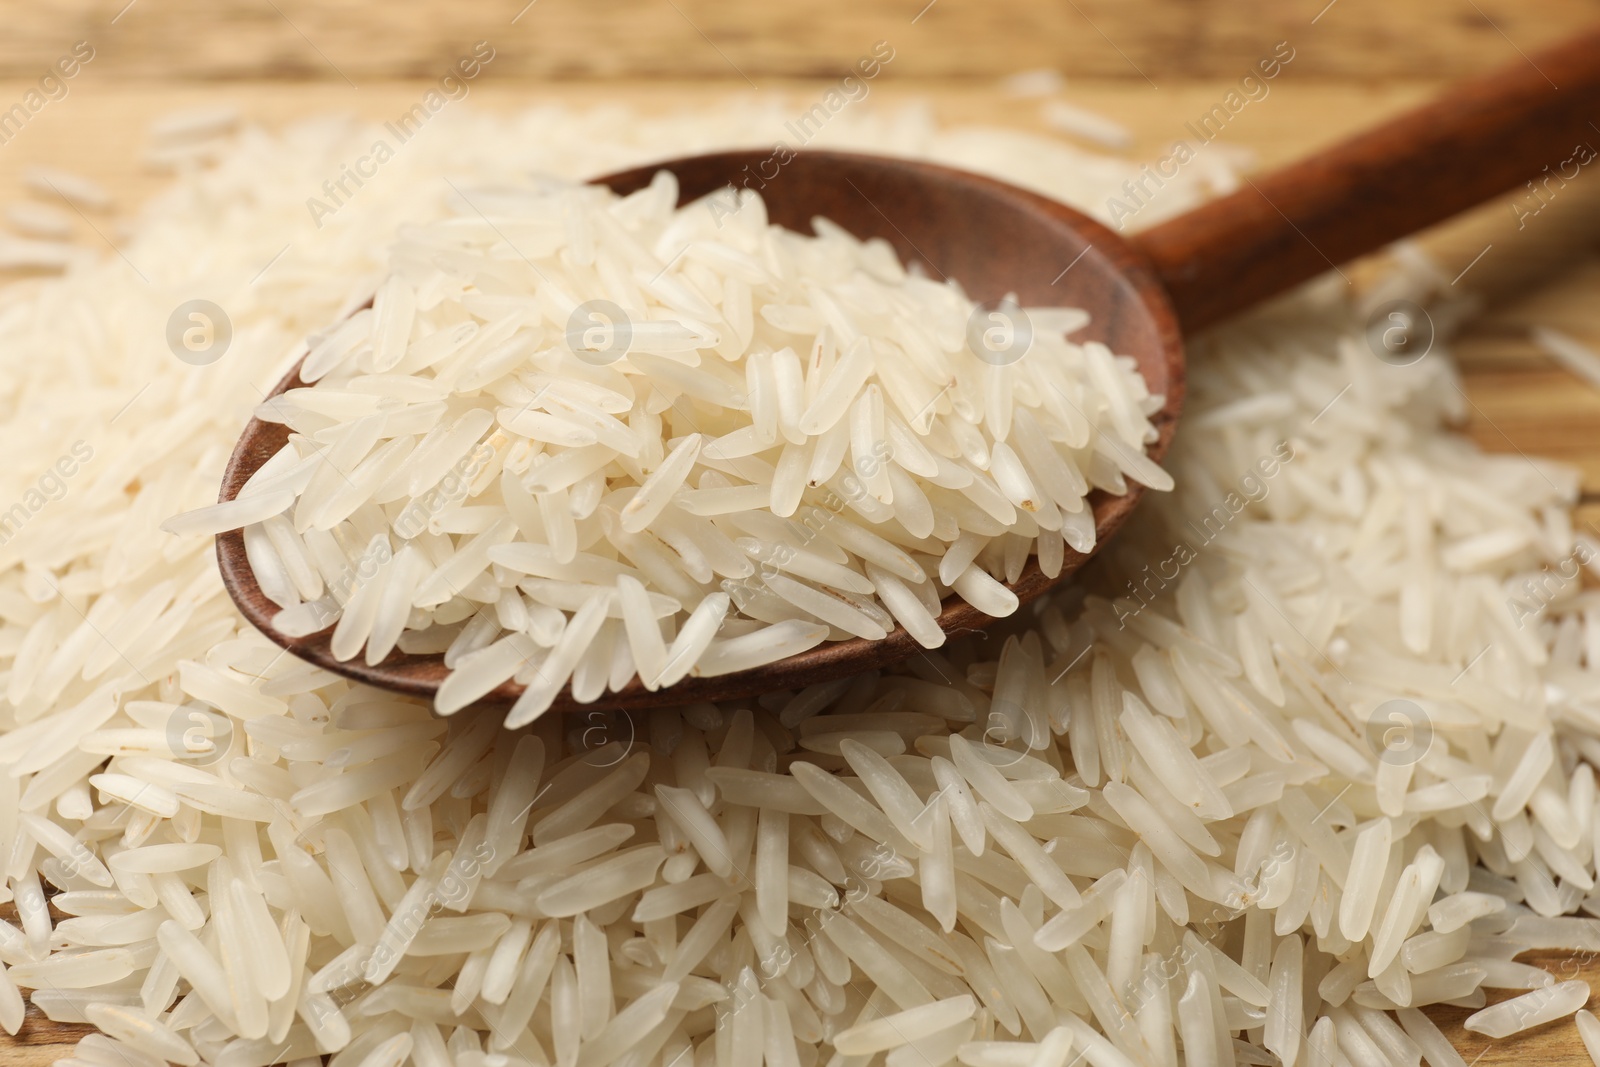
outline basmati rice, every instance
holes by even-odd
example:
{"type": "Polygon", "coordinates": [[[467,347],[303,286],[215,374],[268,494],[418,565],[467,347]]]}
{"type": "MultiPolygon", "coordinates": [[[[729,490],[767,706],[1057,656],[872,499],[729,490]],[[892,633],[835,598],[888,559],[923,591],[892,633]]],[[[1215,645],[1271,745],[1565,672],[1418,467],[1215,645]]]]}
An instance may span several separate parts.
{"type": "MultiPolygon", "coordinates": [[[[323,119],[275,135],[247,127],[148,209],[123,248],[145,271],[187,293],[201,245],[237,330],[225,359],[197,368],[131,339],[158,335],[168,313],[117,257],[73,259],[63,275],[0,291],[9,390],[0,499],[18,499],[79,439],[94,446],[69,487],[0,543],[1,851],[18,924],[0,923],[0,1026],[21,1025],[20,987],[52,1019],[102,1025],[66,1062],[96,1067],[198,1062],[241,1067],[332,1055],[351,1065],[630,1067],[864,1067],[847,1049],[884,1046],[890,1066],[1042,1067],[1203,1063],[1460,1062],[1420,1008],[1447,1001],[1483,1008],[1474,1026],[1498,1034],[1578,1010],[1588,992],[1512,958],[1524,950],[1600,951],[1593,906],[1598,613],[1578,581],[1529,602],[1524,585],[1575,553],[1572,474],[1539,461],[1485,455],[1447,430],[1463,405],[1443,349],[1409,369],[1375,362],[1342,295],[1317,287],[1199,341],[1191,368],[1192,412],[1171,456],[1177,491],[1140,515],[1075,588],[891,669],[727,705],[540,718],[503,735],[503,715],[471,704],[440,725],[421,704],[310,669],[244,626],[221,590],[208,536],[162,534],[162,518],[210,501],[236,430],[310,330],[345,321],[308,344],[334,376],[368,330],[373,364],[359,388],[312,388],[283,408],[328,452],[357,453],[383,405],[426,406],[395,338],[467,291],[402,294],[374,254],[410,219],[398,254],[459,264],[489,216],[528,208],[531,169],[577,178],[709,143],[768,139],[785,114],[747,105],[653,120],[550,108],[512,119],[453,113],[439,153],[406,155],[251,286],[320,182],[374,133],[323,119]],[[1486,1007],[1486,988],[1523,992],[1521,1007],[1486,1007]]],[[[473,596],[425,634],[468,680],[509,632],[593,687],[627,667],[660,675],[690,613],[739,568],[897,579],[908,597],[835,601],[875,624],[970,573],[1003,576],[1019,542],[955,530],[936,545],[851,515],[803,543],[770,505],[783,448],[828,414],[802,395],[812,367],[779,351],[732,376],[720,355],[689,367],[680,350],[638,355],[695,412],[750,394],[741,429],[646,527],[628,532],[606,480],[625,473],[635,490],[675,446],[605,368],[576,365],[505,391],[513,409],[542,389],[567,444],[507,506],[539,538],[490,544],[498,515],[455,505],[413,548],[473,596]],[[607,443],[659,443],[648,469],[608,471],[607,443]],[[632,563],[597,552],[609,510],[632,563]],[[500,581],[513,576],[549,602],[513,606],[500,581]]],[[[1096,211],[1134,169],[1035,138],[850,109],[822,133],[835,146],[912,152],[997,173],[1096,211]]],[[[255,542],[280,563],[284,597],[350,607],[353,567],[387,521],[348,502],[308,464],[269,471],[254,495],[289,491],[352,536],[268,519],[255,542]]],[[[687,319],[710,294],[743,306],[748,262],[699,245],[647,297],[687,319]]],[[[471,383],[527,356],[480,331],[436,330],[417,355],[471,383]]],[[[762,630],[716,632],[698,662],[750,662],[747,640],[810,639],[828,624],[731,596],[728,617],[765,610],[762,630]]],[[[445,402],[449,430],[382,478],[392,504],[469,452],[476,426],[445,402]]],[[[1035,491],[1065,493],[1073,469],[1041,463],[1020,391],[1007,438],[1035,491]]],[[[1006,457],[1001,479],[928,497],[975,519],[1027,492],[1006,457]]],[[[836,301],[766,307],[751,335],[854,313],[836,301]]],[[[848,462],[853,405],[820,433],[801,473],[848,462]]],[[[1384,289],[1423,301],[1446,285],[1404,255],[1384,289]]],[[[910,478],[947,478],[963,458],[927,467],[909,422],[892,440],[910,478]]],[[[493,287],[469,295],[485,324],[512,313],[493,287]]],[[[672,203],[659,186],[628,209],[665,219],[672,203]]],[[[382,582],[428,583],[395,553],[382,582]]],[[[1197,178],[1169,182],[1174,210],[1195,201],[1197,178]]],[[[574,213],[570,248],[605,247],[574,213]]],[[[547,226],[506,232],[530,253],[547,226]]],[[[461,472],[483,495],[501,474],[461,472]]],[[[1100,453],[1079,474],[1124,470],[1100,453]]],[[[880,252],[862,248],[864,268],[893,270],[880,252]]]]}
{"type": "Polygon", "coordinates": [[[1038,309],[1026,361],[968,346],[966,323],[981,312],[957,287],[917,277],[824,220],[813,239],[763,224],[765,206],[748,191],[728,227],[713,200],[675,209],[676,181],[664,172],[650,188],[625,199],[595,186],[499,187],[486,210],[468,197],[454,218],[407,229],[390,254],[394,271],[377,285],[374,303],[312,345],[297,387],[260,406],[258,417],[290,425],[290,439],[231,501],[184,512],[161,527],[179,537],[243,527],[252,565],[288,637],[333,627],[332,656],[378,663],[397,643],[474,614],[487,621],[470,648],[452,643],[446,665],[468,676],[440,692],[435,709],[448,715],[517,675],[535,674],[510,724],[539,715],[567,683],[581,703],[637,678],[652,691],[689,676],[752,669],[808,649],[829,636],[881,639],[899,623],[927,648],[945,642],[931,615],[952,591],[993,617],[1015,613],[1018,599],[996,579],[1015,580],[1030,551],[1058,570],[1063,512],[1074,514],[1066,540],[1084,553],[1095,543],[1085,495],[1126,488],[1096,457],[1105,456],[1150,488],[1170,489],[1171,478],[1139,454],[1157,435],[1148,418],[1161,407],[1127,360],[1069,342],[1051,323],[1079,329],[1086,317],[1038,309]],[[613,618],[640,612],[640,592],[665,604],[666,634],[646,619],[629,622],[619,664],[601,679],[597,663],[617,628],[574,626],[581,605],[614,586],[613,618]],[[325,599],[308,538],[364,545],[325,599]],[[571,571],[572,585],[530,579],[519,569],[535,558],[571,571]],[[920,565],[899,544],[941,560],[948,544],[960,545],[963,567],[920,565]],[[562,612],[562,636],[547,656],[538,651],[551,610],[562,612]],[[947,529],[934,515],[938,493],[953,493],[955,525],[947,529]],[[1044,399],[1053,391],[1074,397],[1069,420],[1044,399]],[[291,470],[309,472],[282,489],[274,479],[291,470]],[[871,572],[886,565],[897,573],[880,587],[871,572]],[[769,481],[739,509],[728,501],[769,481]],[[1023,455],[1004,440],[1015,420],[1023,455]],[[777,392],[779,365],[792,391],[777,392]]]}

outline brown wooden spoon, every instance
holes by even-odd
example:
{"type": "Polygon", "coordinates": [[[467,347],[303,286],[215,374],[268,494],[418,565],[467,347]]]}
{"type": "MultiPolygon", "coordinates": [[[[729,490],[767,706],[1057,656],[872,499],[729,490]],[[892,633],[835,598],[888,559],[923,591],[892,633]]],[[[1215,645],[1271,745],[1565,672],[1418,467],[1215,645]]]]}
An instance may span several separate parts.
{"type": "MultiPolygon", "coordinates": [[[[1449,90],[1435,102],[1268,176],[1246,179],[1243,189],[1142,233],[1125,237],[1061,203],[986,177],[923,162],[823,151],[734,151],[669,161],[595,179],[623,195],[641,188],[662,168],[676,174],[683,203],[735,184],[759,190],[773,222],[806,233],[812,218],[823,215],[860,237],[887,239],[907,264],[921,263],[931,276],[957,278],[975,300],[992,301],[1014,292],[1023,304],[1085,308],[1092,322],[1075,337],[1096,340],[1135,359],[1152,393],[1166,397],[1148,455],[1159,461],[1170,444],[1184,394],[1183,333],[1195,331],[1347,261],[1559,168],[1600,138],[1600,30],[1449,90]]],[[[708,678],[692,677],[653,693],[635,681],[591,705],[578,705],[564,692],[552,710],[617,709],[735,698],[838,678],[904,659],[921,647],[899,627],[882,640],[855,639],[824,645],[761,669],[708,678]]],[[[396,692],[431,697],[448,673],[440,656],[393,653],[377,666],[335,660],[328,649],[332,629],[301,638],[286,638],[270,625],[278,609],[262,592],[248,564],[240,530],[216,538],[222,579],[246,619],[285,649],[333,672],[396,692]]],[[[230,501],[249,477],[288,441],[288,427],[251,419],[225,471],[219,500],[230,501]]],[[[1116,533],[1138,503],[1144,488],[1133,483],[1125,496],[1093,495],[1098,547],[1116,533]]],[[[1089,557],[1068,549],[1060,576],[1047,579],[1032,560],[1011,589],[1022,602],[1038,596],[1083,566],[1089,557]]],[[[937,620],[947,634],[979,629],[995,621],[953,596],[937,620]]],[[[1159,197],[1160,174],[1152,172],[1129,197],[1159,197]]],[[[510,703],[523,689],[507,682],[484,702],[510,703]]],[[[273,395],[302,386],[297,367],[278,384],[273,395]]]]}

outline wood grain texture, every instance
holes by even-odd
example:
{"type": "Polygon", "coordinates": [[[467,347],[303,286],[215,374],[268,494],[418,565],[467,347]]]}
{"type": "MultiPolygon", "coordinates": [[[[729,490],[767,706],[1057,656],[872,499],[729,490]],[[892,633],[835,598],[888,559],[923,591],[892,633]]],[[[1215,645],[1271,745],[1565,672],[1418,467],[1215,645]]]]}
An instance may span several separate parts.
{"type": "Polygon", "coordinates": [[[360,0],[54,0],[38,4],[9,4],[0,43],[0,77],[33,78],[77,39],[90,41],[99,53],[90,70],[95,77],[222,80],[295,78],[365,85],[372,80],[437,77],[478,39],[497,47],[496,76],[610,79],[618,77],[726,79],[767,87],[771,77],[838,77],[877,40],[889,41],[897,50],[893,77],[987,80],[1029,68],[1055,67],[1075,76],[1157,83],[1205,77],[1237,79],[1280,39],[1304,48],[1297,74],[1317,78],[1449,78],[1475,73],[1558,39],[1600,16],[1595,0],[1248,0],[1071,0],[810,0],[807,4],[708,0],[389,0],[380,6],[360,0]]]}
{"type": "MultiPolygon", "coordinates": [[[[1527,342],[1529,325],[1549,323],[1600,345],[1600,178],[1584,178],[1521,227],[1505,200],[1428,233],[1421,242],[1438,256],[1451,278],[1466,269],[1453,288],[1478,295],[1486,308],[1454,344],[1470,404],[1466,430],[1489,451],[1551,456],[1579,465],[1593,502],[1579,509],[1579,523],[1600,527],[1600,392],[1563,371],[1527,342]]],[[[357,93],[345,86],[241,84],[209,87],[79,81],[69,100],[50,107],[0,151],[0,207],[22,196],[17,177],[27,164],[46,161],[73,167],[112,186],[124,208],[138,203],[164,181],[138,165],[144,122],[171,108],[227,101],[272,124],[334,108],[385,118],[417,96],[416,84],[372,85],[357,93]]],[[[1231,125],[1223,143],[1252,150],[1265,166],[1287,161],[1417,103],[1436,88],[1426,83],[1294,84],[1284,77],[1268,101],[1231,125]]],[[[1229,82],[1171,82],[1155,90],[1142,83],[1074,83],[1070,99],[1112,115],[1133,130],[1136,157],[1150,157],[1180,135],[1182,117],[1206,109],[1229,82]]],[[[603,86],[486,86],[474,93],[475,106],[505,110],[555,98],[580,103],[626,98],[648,110],[722,98],[729,90],[712,86],[619,84],[603,86]]],[[[1434,1011],[1469,1064],[1550,1067],[1588,1062],[1570,1022],[1555,1023],[1512,1041],[1495,1043],[1459,1030],[1460,1009],[1434,1011]]],[[[885,84],[871,106],[893,106],[911,95],[926,96],[947,121],[998,121],[1038,127],[1037,109],[983,88],[932,84],[899,87],[885,84]]],[[[12,1040],[0,1036],[0,1067],[41,1067],[66,1054],[84,1028],[50,1023],[31,1010],[22,1033],[12,1040]]],[[[1558,969],[1569,959],[1560,953],[1539,953],[1523,958],[1558,969]]],[[[21,82],[0,82],[0,99],[15,99],[27,86],[21,82]]],[[[1578,973],[1600,989],[1600,964],[1589,962],[1578,973]]],[[[797,101],[815,97],[816,85],[789,86],[797,101]]],[[[96,233],[80,224],[78,239],[104,247],[96,233]]],[[[1317,25],[1321,29],[1352,0],[1341,0],[1317,25]]],[[[94,225],[114,236],[112,221],[96,215],[94,225]]],[[[1371,270],[1360,266],[1349,271],[1358,285],[1371,270]]],[[[1554,4],[1556,22],[1567,8],[1554,4]]]]}

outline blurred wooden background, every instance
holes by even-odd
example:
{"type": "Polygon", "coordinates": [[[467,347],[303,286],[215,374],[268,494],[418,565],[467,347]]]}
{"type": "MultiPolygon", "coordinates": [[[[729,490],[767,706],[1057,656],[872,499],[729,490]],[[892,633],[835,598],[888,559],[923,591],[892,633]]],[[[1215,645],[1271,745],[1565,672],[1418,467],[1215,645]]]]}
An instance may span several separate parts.
{"type": "Polygon", "coordinates": [[[892,77],[949,80],[990,79],[1016,70],[1050,66],[1079,77],[1161,81],[1238,77],[1275,41],[1288,39],[1301,49],[1295,76],[1324,79],[1440,79],[1476,72],[1600,18],[1594,0],[1005,0],[489,0],[8,0],[0,40],[0,78],[32,79],[72,41],[87,40],[97,49],[97,74],[145,81],[291,79],[362,81],[436,76],[477,39],[497,48],[496,76],[569,79],[642,78],[745,80],[760,86],[771,79],[837,76],[876,40],[888,40],[898,51],[892,77]]]}

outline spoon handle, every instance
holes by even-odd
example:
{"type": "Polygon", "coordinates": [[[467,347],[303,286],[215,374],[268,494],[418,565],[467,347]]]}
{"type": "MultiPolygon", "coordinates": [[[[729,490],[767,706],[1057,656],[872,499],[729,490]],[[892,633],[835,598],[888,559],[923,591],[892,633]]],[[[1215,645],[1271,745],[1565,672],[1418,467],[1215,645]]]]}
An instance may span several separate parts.
{"type": "Polygon", "coordinates": [[[1600,32],[1598,28],[1552,48],[1516,60],[1493,73],[1452,86],[1435,101],[1266,176],[1246,177],[1240,190],[1131,238],[1148,256],[1171,297],[1186,333],[1283,292],[1306,279],[1528,182],[1524,211],[1532,212],[1595,162],[1600,144],[1600,32]]]}

